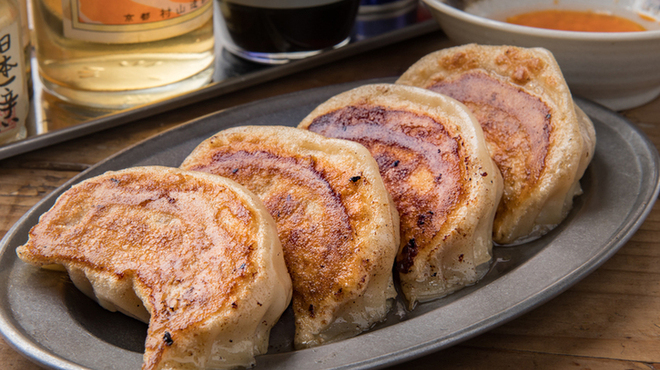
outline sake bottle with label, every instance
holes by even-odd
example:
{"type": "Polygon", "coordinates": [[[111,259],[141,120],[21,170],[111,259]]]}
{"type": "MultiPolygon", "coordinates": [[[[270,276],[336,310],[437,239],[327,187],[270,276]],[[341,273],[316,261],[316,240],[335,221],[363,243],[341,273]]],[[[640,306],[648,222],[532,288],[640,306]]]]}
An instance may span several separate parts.
{"type": "Polygon", "coordinates": [[[113,108],[126,108],[183,93],[203,86],[211,80],[214,65],[213,0],[32,0],[36,55],[42,82],[47,91],[65,100],[82,105],[113,108]]]}
{"type": "Polygon", "coordinates": [[[27,85],[27,78],[25,66],[21,16],[18,6],[11,0],[0,0],[0,145],[24,138],[26,134],[25,124],[29,110],[29,97],[27,85]]]}

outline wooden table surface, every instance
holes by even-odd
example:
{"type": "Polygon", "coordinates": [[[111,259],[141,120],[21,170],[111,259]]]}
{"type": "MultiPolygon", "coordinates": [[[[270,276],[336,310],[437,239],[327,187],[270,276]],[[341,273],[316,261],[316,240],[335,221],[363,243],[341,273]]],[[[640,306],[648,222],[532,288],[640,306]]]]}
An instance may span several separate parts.
{"type": "MultiPolygon", "coordinates": [[[[646,220],[628,243],[600,268],[565,292],[538,308],[489,332],[442,351],[393,367],[397,369],[543,369],[660,369],[660,210],[656,205],[646,220]]],[[[310,70],[305,71],[229,95],[215,98],[184,108],[0,161],[0,235],[4,235],[18,219],[42,198],[82,170],[135,143],[201,115],[268,97],[310,88],[363,79],[398,76],[423,55],[451,45],[441,32],[436,32],[310,70]]],[[[648,104],[621,113],[645,132],[656,146],[660,146],[660,98],[648,104]]],[[[0,339],[0,369],[39,369],[0,339]]]]}

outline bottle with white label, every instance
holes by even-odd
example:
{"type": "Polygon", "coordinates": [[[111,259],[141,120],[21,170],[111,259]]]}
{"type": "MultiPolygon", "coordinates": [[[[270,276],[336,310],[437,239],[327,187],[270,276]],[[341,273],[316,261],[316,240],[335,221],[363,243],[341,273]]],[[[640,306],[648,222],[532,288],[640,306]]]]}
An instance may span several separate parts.
{"type": "Polygon", "coordinates": [[[6,143],[24,138],[26,134],[25,124],[29,110],[29,98],[26,79],[25,65],[20,12],[13,0],[0,0],[0,144],[6,143]]]}
{"type": "Polygon", "coordinates": [[[88,106],[114,108],[123,108],[148,103],[199,88],[211,80],[214,67],[213,0],[32,0],[35,34],[35,45],[40,77],[46,90],[64,100],[88,106]]]}

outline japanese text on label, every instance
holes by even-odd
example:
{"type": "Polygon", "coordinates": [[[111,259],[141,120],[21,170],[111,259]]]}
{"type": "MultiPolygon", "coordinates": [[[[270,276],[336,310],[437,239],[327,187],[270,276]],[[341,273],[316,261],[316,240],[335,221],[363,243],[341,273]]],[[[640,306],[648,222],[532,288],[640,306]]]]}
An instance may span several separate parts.
{"type": "Polygon", "coordinates": [[[6,131],[15,127],[19,121],[17,106],[18,103],[20,86],[22,75],[17,76],[16,72],[22,73],[22,69],[19,66],[20,61],[12,59],[12,47],[17,47],[12,44],[12,33],[4,33],[0,35],[0,77],[1,75],[0,84],[0,132],[6,131]]]}

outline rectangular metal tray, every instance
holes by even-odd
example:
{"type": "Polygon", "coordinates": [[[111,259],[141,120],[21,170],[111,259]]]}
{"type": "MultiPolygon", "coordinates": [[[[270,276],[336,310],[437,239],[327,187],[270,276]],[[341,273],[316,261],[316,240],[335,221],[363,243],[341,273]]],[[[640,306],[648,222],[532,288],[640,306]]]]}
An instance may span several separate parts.
{"type": "Polygon", "coordinates": [[[40,83],[36,59],[32,58],[32,77],[34,90],[27,127],[28,134],[25,139],[0,146],[0,160],[6,158],[50,145],[124,124],[201,101],[213,98],[285,76],[412,38],[438,30],[439,26],[430,16],[422,4],[418,2],[416,21],[403,27],[368,37],[353,37],[349,44],[341,48],[326,51],[310,58],[281,65],[263,65],[247,61],[234,56],[223,48],[222,33],[217,31],[224,25],[216,7],[214,17],[216,36],[216,62],[213,82],[203,88],[171,98],[124,110],[114,111],[79,106],[60,100],[44,91],[40,83]]]}

